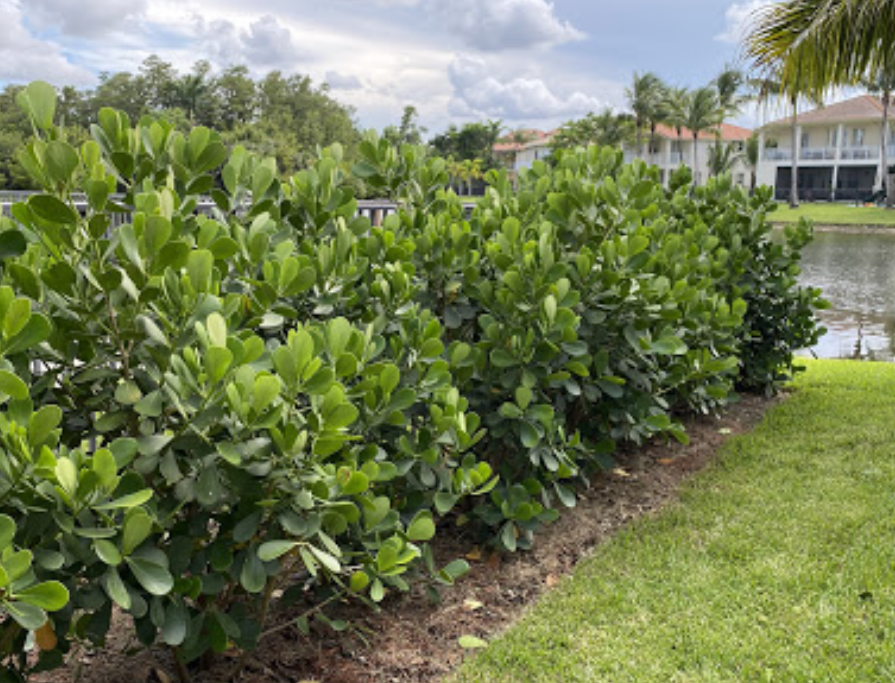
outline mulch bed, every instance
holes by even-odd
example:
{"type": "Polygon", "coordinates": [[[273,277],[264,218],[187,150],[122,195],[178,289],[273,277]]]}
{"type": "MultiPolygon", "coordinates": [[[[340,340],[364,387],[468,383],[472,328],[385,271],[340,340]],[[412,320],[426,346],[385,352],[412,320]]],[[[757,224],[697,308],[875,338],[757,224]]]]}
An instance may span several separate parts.
{"type": "MultiPolygon", "coordinates": [[[[578,561],[631,520],[650,514],[676,499],[681,483],[711,461],[727,438],[752,429],[775,400],[757,396],[744,396],[741,402],[727,409],[722,416],[697,418],[687,423],[690,444],[656,443],[618,455],[619,469],[598,474],[581,494],[576,508],[564,511],[559,521],[541,532],[532,551],[502,557],[477,548],[464,539],[439,536],[435,548],[436,556],[445,562],[465,555],[473,568],[455,587],[442,590],[442,602],[433,605],[422,589],[387,597],[379,614],[359,606],[337,607],[338,617],[350,619],[357,629],[355,633],[316,632],[309,638],[290,626],[265,640],[251,656],[241,679],[246,683],[435,683],[453,671],[469,653],[458,645],[459,636],[470,635],[489,640],[508,628],[540,595],[570,573],[578,561]]],[[[38,679],[47,683],[173,683],[178,680],[168,652],[156,649],[129,656],[122,653],[130,647],[128,623],[114,627],[106,651],[78,653],[67,667],[38,679]]],[[[194,683],[223,683],[235,660],[224,657],[209,671],[193,676],[194,683]]],[[[286,623],[302,610],[298,607],[294,613],[274,614],[275,622],[286,623]]]]}

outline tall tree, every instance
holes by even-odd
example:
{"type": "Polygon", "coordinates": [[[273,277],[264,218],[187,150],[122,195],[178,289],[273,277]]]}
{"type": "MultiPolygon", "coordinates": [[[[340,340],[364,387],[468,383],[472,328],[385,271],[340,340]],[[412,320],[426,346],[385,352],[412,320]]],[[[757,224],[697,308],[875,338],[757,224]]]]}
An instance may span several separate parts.
{"type": "Polygon", "coordinates": [[[759,70],[765,71],[769,69],[779,71],[785,90],[795,89],[819,98],[831,86],[855,83],[867,74],[886,70],[892,59],[892,37],[895,33],[895,0],[789,0],[763,6],[756,10],[745,41],[745,53],[759,70]]]}
{"type": "MultiPolygon", "coordinates": [[[[686,88],[680,87],[670,87],[666,89],[665,96],[666,122],[675,129],[679,154],[682,150],[683,130],[687,123],[688,112],[690,107],[691,94],[686,88]]],[[[683,164],[683,156],[681,153],[680,163],[683,164]]]]}
{"type": "Polygon", "coordinates": [[[551,149],[569,148],[592,145],[619,147],[632,143],[635,137],[633,117],[629,114],[617,114],[607,107],[599,114],[590,113],[581,119],[567,122],[561,126],[551,142],[551,149]]]}
{"type": "Polygon", "coordinates": [[[641,75],[635,72],[633,78],[631,87],[626,89],[626,96],[629,105],[634,114],[636,129],[636,143],[638,155],[643,156],[642,139],[642,132],[648,123],[657,103],[661,98],[664,87],[660,78],[650,71],[641,75]]]}
{"type": "Polygon", "coordinates": [[[760,152],[760,143],[758,135],[753,133],[745,144],[743,157],[750,169],[750,194],[754,193],[757,182],[757,170],[759,162],[760,152]]]}
{"type": "Polygon", "coordinates": [[[877,71],[872,77],[865,79],[864,83],[870,92],[876,94],[880,97],[882,104],[881,141],[880,160],[880,185],[885,197],[885,204],[887,209],[892,209],[895,202],[889,179],[888,148],[890,141],[890,132],[889,113],[892,102],[893,91],[895,91],[895,69],[877,71]]]}
{"type": "Polygon", "coordinates": [[[743,92],[747,82],[744,73],[731,65],[727,65],[721,73],[712,81],[712,85],[717,89],[719,105],[725,119],[738,116],[749,97],[743,92]]]}
{"type": "Polygon", "coordinates": [[[216,107],[215,118],[224,129],[232,130],[239,125],[245,125],[254,120],[258,104],[256,83],[251,78],[247,65],[235,65],[224,70],[215,80],[212,88],[216,107]]]}
{"type": "Polygon", "coordinates": [[[698,179],[698,140],[701,132],[714,128],[720,124],[723,113],[720,108],[716,88],[706,86],[697,89],[693,92],[689,102],[686,119],[686,126],[690,131],[693,141],[693,167],[694,187],[698,179]]]}

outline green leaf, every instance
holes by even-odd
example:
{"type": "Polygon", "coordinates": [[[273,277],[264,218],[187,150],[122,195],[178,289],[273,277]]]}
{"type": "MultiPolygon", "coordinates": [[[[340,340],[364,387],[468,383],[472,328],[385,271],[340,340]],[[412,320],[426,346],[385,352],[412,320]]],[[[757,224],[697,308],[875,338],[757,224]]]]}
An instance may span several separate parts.
{"type": "Polygon", "coordinates": [[[275,376],[262,374],[255,378],[252,403],[254,409],[259,413],[264,412],[279,395],[282,387],[279,378],[275,376]]]}
{"type": "Polygon", "coordinates": [[[80,163],[79,156],[72,146],[62,141],[55,140],[48,143],[46,149],[44,162],[49,178],[57,183],[66,183],[70,181],[73,173],[78,167],[80,163]]]}
{"type": "Polygon", "coordinates": [[[172,226],[169,220],[163,216],[157,215],[147,216],[143,234],[143,238],[147,253],[152,256],[159,254],[172,235],[172,226]]]}
{"type": "Polygon", "coordinates": [[[472,635],[464,635],[458,638],[458,643],[462,649],[482,649],[488,647],[488,642],[482,639],[472,635]]]}
{"type": "Polygon", "coordinates": [[[94,548],[99,558],[107,565],[114,566],[121,564],[123,558],[117,546],[109,540],[99,539],[94,542],[94,548]]]}
{"type": "Polygon", "coordinates": [[[215,312],[208,316],[206,323],[206,327],[210,341],[212,346],[223,347],[227,347],[227,324],[224,318],[219,313],[215,312]]]}
{"type": "Polygon", "coordinates": [[[62,457],[57,460],[55,471],[56,478],[63,490],[70,495],[74,495],[77,489],[78,483],[78,471],[76,466],[72,460],[66,457],[62,457]]]}
{"type": "Polygon", "coordinates": [[[132,603],[131,597],[116,568],[110,568],[103,576],[101,580],[104,588],[108,596],[120,607],[125,610],[131,609],[132,603]]]}
{"type": "Polygon", "coordinates": [[[33,631],[38,629],[46,623],[47,619],[46,613],[43,609],[25,602],[6,602],[5,608],[17,623],[25,629],[33,631]]]}
{"type": "Polygon", "coordinates": [[[431,540],[434,536],[436,531],[434,523],[430,513],[426,512],[422,512],[417,515],[407,530],[407,537],[413,541],[423,542],[431,540]]]}
{"type": "Polygon", "coordinates": [[[42,194],[32,196],[28,201],[28,205],[32,212],[40,218],[51,223],[63,225],[72,225],[77,223],[80,218],[79,214],[69,206],[57,198],[51,195],[42,194]]]}
{"type": "Polygon", "coordinates": [[[229,349],[222,346],[211,346],[206,351],[204,359],[205,368],[210,382],[216,383],[222,380],[226,375],[233,361],[233,354],[229,349]]]}
{"type": "Polygon", "coordinates": [[[61,421],[62,417],[62,411],[57,405],[45,405],[32,415],[29,424],[29,444],[35,446],[46,441],[53,430],[57,428],[61,421]]]}
{"type": "Polygon", "coordinates": [[[30,396],[28,388],[24,381],[16,375],[6,370],[0,370],[0,392],[4,393],[17,400],[27,400],[30,396]]]}
{"type": "Polygon", "coordinates": [[[20,256],[27,250],[27,243],[23,234],[17,230],[11,229],[0,232],[0,260],[3,260],[20,256]]]}
{"type": "Polygon", "coordinates": [[[201,473],[196,484],[196,495],[199,503],[206,507],[214,507],[224,494],[221,485],[218,471],[216,467],[212,466],[204,469],[201,473]]]}
{"type": "Polygon", "coordinates": [[[122,539],[122,549],[126,556],[131,553],[147,539],[151,532],[153,524],[151,519],[147,513],[141,509],[136,509],[127,515],[123,526],[122,539]]]}
{"type": "Polygon", "coordinates": [[[325,551],[314,546],[307,546],[323,567],[333,573],[339,573],[341,570],[341,565],[337,558],[325,551]]]}
{"type": "Polygon", "coordinates": [[[0,554],[6,548],[11,546],[16,532],[16,525],[13,519],[9,515],[2,514],[0,517],[0,554]]]}
{"type": "Polygon", "coordinates": [[[249,549],[240,575],[240,583],[246,591],[253,594],[257,594],[262,592],[267,582],[267,575],[262,562],[256,553],[254,549],[249,549]]]}
{"type": "Polygon", "coordinates": [[[197,292],[206,292],[210,290],[212,282],[212,275],[214,260],[213,254],[208,249],[197,249],[189,255],[187,263],[187,271],[190,281],[197,292]]]}
{"type": "Polygon", "coordinates": [[[142,397],[142,392],[134,381],[127,381],[118,385],[115,392],[115,399],[119,404],[128,406],[136,404],[142,397]]]}
{"type": "Polygon", "coordinates": [[[17,103],[39,129],[46,130],[52,126],[55,113],[57,98],[56,89],[51,85],[43,81],[34,81],[18,94],[16,98],[17,103]]]}
{"type": "Polygon", "coordinates": [[[498,368],[509,368],[518,365],[518,361],[507,351],[503,349],[493,349],[490,355],[491,364],[498,368]]]}
{"type": "Polygon", "coordinates": [[[527,421],[524,420],[519,423],[521,443],[527,448],[534,448],[540,441],[540,437],[537,431],[533,425],[527,421]]]}
{"type": "Polygon", "coordinates": [[[44,341],[49,337],[52,330],[51,326],[47,318],[40,314],[32,313],[28,321],[24,327],[15,337],[10,340],[5,350],[6,355],[10,356],[21,352],[31,348],[44,341]]]}
{"type": "Polygon", "coordinates": [[[163,642],[169,646],[176,647],[182,644],[186,639],[188,633],[189,617],[189,613],[185,605],[178,601],[170,604],[165,608],[165,614],[163,623],[161,629],[161,637],[163,642]]]}
{"type": "Polygon", "coordinates": [[[64,585],[57,581],[47,581],[16,591],[16,598],[21,601],[42,609],[48,611],[56,611],[62,609],[69,602],[69,594],[68,590],[64,585]]]}
{"type": "Polygon", "coordinates": [[[441,515],[447,514],[459,500],[459,496],[445,492],[437,492],[434,497],[434,505],[437,512],[441,515]]]}
{"type": "Polygon", "coordinates": [[[3,336],[8,339],[13,337],[21,331],[27,323],[31,315],[31,304],[29,300],[22,298],[18,298],[11,302],[6,311],[3,322],[3,336]]]}
{"type": "Polygon", "coordinates": [[[126,561],[138,582],[152,595],[162,596],[170,593],[174,586],[174,580],[167,568],[159,564],[143,558],[133,557],[125,557],[126,561]]]}
{"type": "Polygon", "coordinates": [[[150,489],[142,489],[144,490],[129,494],[104,504],[94,506],[94,509],[105,511],[109,510],[126,509],[134,508],[142,505],[153,497],[153,491],[150,489]]]}
{"type": "Polygon", "coordinates": [[[258,549],[258,558],[265,562],[275,560],[291,551],[300,545],[299,543],[292,541],[277,540],[263,543],[258,549]]]}
{"type": "Polygon", "coordinates": [[[388,364],[384,366],[379,378],[379,381],[385,395],[388,396],[398,386],[400,379],[400,371],[394,364],[388,364]]]}

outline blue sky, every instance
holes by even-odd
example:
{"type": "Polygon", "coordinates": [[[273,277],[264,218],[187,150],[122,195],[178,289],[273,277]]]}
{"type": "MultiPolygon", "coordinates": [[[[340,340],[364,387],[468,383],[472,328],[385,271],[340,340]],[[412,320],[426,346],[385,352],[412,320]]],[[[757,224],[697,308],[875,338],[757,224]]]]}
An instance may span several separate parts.
{"type": "Polygon", "coordinates": [[[739,53],[737,36],[748,14],[766,0],[397,0],[83,0],[0,0],[0,84],[38,79],[90,88],[102,71],[136,71],[144,58],[154,53],[186,72],[197,59],[208,59],[217,69],[243,62],[258,76],[274,69],[311,75],[315,82],[329,82],[334,97],[355,107],[362,126],[381,127],[398,121],[405,104],[415,105],[431,132],[442,130],[448,123],[489,118],[503,120],[506,126],[548,128],[606,106],[625,109],[624,91],[635,71],[654,71],[671,84],[694,87],[706,83],[739,53]]]}

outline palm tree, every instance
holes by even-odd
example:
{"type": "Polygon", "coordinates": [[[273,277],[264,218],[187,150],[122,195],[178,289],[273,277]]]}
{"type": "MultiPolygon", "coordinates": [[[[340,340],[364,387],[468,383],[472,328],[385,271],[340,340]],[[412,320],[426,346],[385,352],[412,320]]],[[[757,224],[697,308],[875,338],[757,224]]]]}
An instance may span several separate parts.
{"type": "Polygon", "coordinates": [[[648,121],[657,101],[661,96],[663,85],[659,77],[650,72],[640,75],[635,71],[631,88],[626,89],[626,97],[635,117],[636,133],[636,143],[638,155],[643,156],[642,141],[642,131],[648,121]]]}
{"type": "Polygon", "coordinates": [[[754,14],[752,25],[746,39],[745,52],[759,70],[778,69],[786,90],[794,88],[818,97],[831,86],[857,83],[866,73],[878,73],[891,63],[892,37],[895,33],[895,0],[790,0],[760,7],[754,14]]]}
{"type": "Polygon", "coordinates": [[[656,133],[658,125],[667,121],[669,113],[667,105],[667,95],[668,87],[660,80],[652,102],[647,112],[647,121],[650,130],[649,145],[650,154],[656,148],[656,133]]]}
{"type": "MultiPolygon", "coordinates": [[[[757,92],[757,101],[761,104],[767,105],[772,98],[778,102],[787,102],[791,107],[792,114],[791,121],[791,181],[789,205],[792,209],[799,206],[798,187],[798,156],[797,152],[798,138],[798,105],[800,94],[799,89],[787,90],[780,78],[772,74],[764,78],[754,81],[753,85],[757,92]]],[[[817,104],[821,102],[820,97],[812,97],[811,100],[817,104]]]]}
{"type": "Polygon", "coordinates": [[[195,123],[195,117],[198,110],[200,101],[209,91],[209,85],[205,78],[204,74],[199,73],[185,75],[175,84],[176,99],[179,105],[183,107],[191,124],[195,123]]]}
{"type": "MultiPolygon", "coordinates": [[[[678,151],[680,153],[683,134],[683,130],[687,123],[687,115],[690,105],[690,93],[686,88],[678,87],[670,87],[666,89],[664,106],[666,111],[666,122],[675,129],[677,135],[678,151]]],[[[679,164],[683,164],[683,156],[681,155],[679,160],[679,164]]]]}
{"type": "Polygon", "coordinates": [[[746,82],[744,72],[728,64],[721,73],[712,81],[712,85],[717,89],[720,108],[723,112],[724,118],[735,117],[741,112],[743,106],[749,98],[742,92],[746,82]]]}
{"type": "Polygon", "coordinates": [[[880,184],[885,197],[885,204],[887,209],[891,209],[895,203],[895,198],[890,190],[888,163],[888,148],[890,136],[889,129],[889,109],[892,102],[892,96],[895,89],[895,70],[888,69],[876,72],[874,76],[864,81],[865,85],[871,93],[878,94],[882,100],[883,110],[881,128],[881,147],[880,184]]]}
{"type": "Polygon", "coordinates": [[[730,172],[734,164],[743,157],[743,152],[738,151],[732,144],[724,144],[719,140],[717,140],[709,149],[708,166],[710,175],[718,176],[730,172]]]}
{"type": "Polygon", "coordinates": [[[745,144],[744,153],[743,157],[750,169],[750,194],[754,194],[757,181],[757,169],[759,161],[760,143],[758,135],[753,133],[745,144]]]}
{"type": "Polygon", "coordinates": [[[687,111],[686,126],[690,131],[693,138],[693,168],[694,188],[697,183],[698,153],[698,139],[701,132],[715,127],[720,124],[723,115],[720,109],[717,92],[714,88],[706,86],[696,89],[692,94],[687,111]]]}

